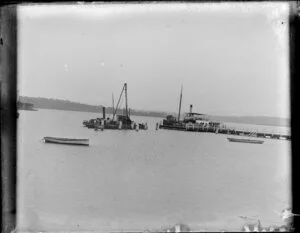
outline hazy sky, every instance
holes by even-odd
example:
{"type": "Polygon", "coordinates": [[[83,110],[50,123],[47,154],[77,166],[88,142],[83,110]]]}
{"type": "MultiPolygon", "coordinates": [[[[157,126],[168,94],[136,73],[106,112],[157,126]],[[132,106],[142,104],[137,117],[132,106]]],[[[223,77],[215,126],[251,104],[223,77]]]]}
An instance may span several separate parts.
{"type": "Polygon", "coordinates": [[[186,112],[189,108],[189,104],[193,104],[196,112],[219,115],[256,115],[289,117],[289,67],[288,28],[288,3],[212,3],[145,4],[57,5],[23,6],[19,8],[19,95],[65,99],[85,103],[112,106],[112,93],[114,93],[116,103],[125,80],[128,84],[129,107],[137,109],[169,111],[176,112],[178,108],[180,89],[183,84],[182,111],[186,112]]]}

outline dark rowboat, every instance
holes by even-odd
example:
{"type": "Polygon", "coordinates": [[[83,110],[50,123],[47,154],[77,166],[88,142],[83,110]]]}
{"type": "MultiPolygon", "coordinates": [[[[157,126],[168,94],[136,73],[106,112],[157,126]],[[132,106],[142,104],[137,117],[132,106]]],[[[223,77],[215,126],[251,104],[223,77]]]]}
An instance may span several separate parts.
{"type": "Polygon", "coordinates": [[[80,145],[89,146],[89,139],[70,138],[51,137],[45,137],[43,138],[45,142],[50,143],[66,144],[73,145],[80,145]]]}
{"type": "Polygon", "coordinates": [[[235,142],[248,143],[261,144],[265,141],[259,140],[247,139],[235,138],[226,138],[231,142],[235,142]]]}

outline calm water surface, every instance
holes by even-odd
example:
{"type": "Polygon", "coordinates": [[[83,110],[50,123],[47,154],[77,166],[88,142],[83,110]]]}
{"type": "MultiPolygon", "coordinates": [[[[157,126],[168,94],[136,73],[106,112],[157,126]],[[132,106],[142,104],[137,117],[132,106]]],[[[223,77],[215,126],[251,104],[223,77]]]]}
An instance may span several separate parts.
{"type": "MultiPolygon", "coordinates": [[[[47,230],[98,231],[159,229],[177,223],[185,223],[195,230],[205,229],[213,231],[222,228],[239,230],[244,222],[237,215],[257,216],[261,219],[262,225],[283,224],[274,210],[279,211],[290,204],[290,141],[266,139],[264,144],[260,145],[228,142],[225,135],[161,130],[155,131],[155,124],[162,119],[147,117],[131,117],[138,122],[147,122],[149,127],[147,131],[96,131],[82,127],[83,120],[101,116],[101,114],[79,112],[48,110],[40,110],[36,112],[20,111],[18,138],[18,227],[24,230],[47,230]],[[90,147],[47,144],[40,141],[45,136],[62,136],[85,137],[90,139],[90,147]]],[[[262,130],[264,126],[248,126],[244,128],[254,127],[262,130]]]]}

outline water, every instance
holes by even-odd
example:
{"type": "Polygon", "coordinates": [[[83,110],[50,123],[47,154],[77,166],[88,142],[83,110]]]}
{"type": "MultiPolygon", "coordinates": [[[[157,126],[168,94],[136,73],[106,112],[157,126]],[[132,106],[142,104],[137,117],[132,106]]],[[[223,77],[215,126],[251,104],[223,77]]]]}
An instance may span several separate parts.
{"type": "Polygon", "coordinates": [[[155,131],[155,124],[162,119],[147,117],[131,117],[138,122],[147,122],[149,127],[148,131],[122,131],[112,130],[96,131],[82,127],[82,121],[99,116],[99,114],[78,112],[49,110],[40,110],[36,112],[22,111],[19,119],[18,144],[18,226],[21,230],[100,231],[157,229],[178,223],[185,223],[195,230],[217,230],[222,228],[239,230],[243,222],[237,215],[253,216],[258,215],[263,225],[269,225],[274,222],[283,224],[274,210],[279,211],[290,204],[290,141],[266,139],[264,144],[260,145],[228,142],[225,135],[202,133],[161,130],[155,131]],[[90,138],[90,147],[47,144],[40,141],[44,136],[66,136],[90,138]]]}

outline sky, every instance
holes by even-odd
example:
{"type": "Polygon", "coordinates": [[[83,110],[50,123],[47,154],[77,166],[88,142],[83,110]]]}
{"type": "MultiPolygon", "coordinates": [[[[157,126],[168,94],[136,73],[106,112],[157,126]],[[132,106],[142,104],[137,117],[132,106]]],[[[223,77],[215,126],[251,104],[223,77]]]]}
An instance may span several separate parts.
{"type": "Polygon", "coordinates": [[[262,3],[211,3],[115,4],[39,5],[24,5],[19,7],[18,48],[18,91],[21,96],[55,98],[96,105],[112,106],[112,93],[116,103],[124,83],[128,84],[128,103],[130,108],[171,112],[178,112],[181,84],[183,87],[182,112],[189,112],[189,105],[193,104],[193,111],[212,115],[263,116],[290,117],[289,100],[289,62],[288,17],[289,6],[287,2],[262,3]]]}

